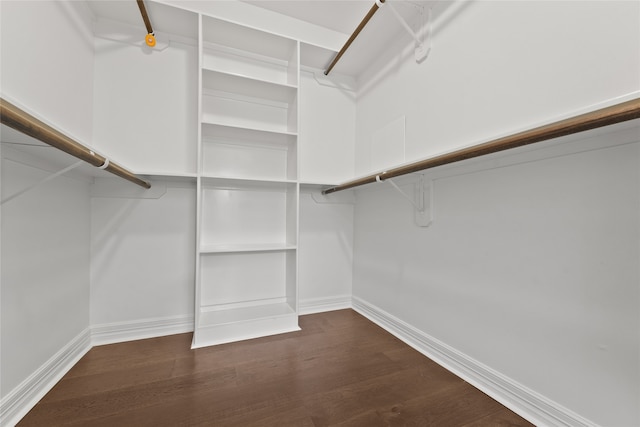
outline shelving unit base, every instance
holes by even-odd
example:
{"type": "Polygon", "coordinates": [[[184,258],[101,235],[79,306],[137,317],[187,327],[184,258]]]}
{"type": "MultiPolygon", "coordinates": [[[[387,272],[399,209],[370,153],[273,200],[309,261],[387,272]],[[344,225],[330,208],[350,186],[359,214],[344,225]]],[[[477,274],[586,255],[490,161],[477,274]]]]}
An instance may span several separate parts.
{"type": "Polygon", "coordinates": [[[275,303],[255,306],[211,311],[202,311],[201,316],[200,326],[194,333],[192,348],[197,348],[268,336],[297,331],[301,330],[298,324],[298,315],[288,303],[275,303]]]}

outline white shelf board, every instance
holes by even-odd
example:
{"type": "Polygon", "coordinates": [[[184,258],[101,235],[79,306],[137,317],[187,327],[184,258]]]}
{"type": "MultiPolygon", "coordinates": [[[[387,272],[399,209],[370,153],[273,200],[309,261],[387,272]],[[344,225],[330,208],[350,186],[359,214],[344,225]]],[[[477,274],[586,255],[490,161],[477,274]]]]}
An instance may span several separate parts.
{"type": "MultiPolygon", "coordinates": [[[[203,43],[203,59],[209,56],[214,57],[223,55],[232,56],[257,63],[268,64],[284,69],[288,67],[289,63],[289,59],[278,58],[271,56],[264,55],[260,53],[238,49],[234,47],[224,45],[217,43],[204,40],[203,43]]],[[[218,70],[215,66],[211,67],[203,66],[203,68],[211,68],[209,69],[218,70]]],[[[205,64],[209,61],[203,61],[205,64]]]]}
{"type": "Polygon", "coordinates": [[[305,181],[300,181],[300,185],[306,187],[331,187],[339,185],[341,183],[335,182],[329,183],[325,182],[305,181]]]}
{"type": "Polygon", "coordinates": [[[200,327],[213,326],[271,318],[294,315],[296,314],[292,307],[288,304],[283,302],[281,303],[270,303],[241,307],[237,307],[229,309],[215,309],[215,307],[202,307],[200,315],[200,327]]]}
{"type": "MultiPolygon", "coordinates": [[[[203,127],[207,126],[211,126],[224,127],[228,129],[234,129],[238,131],[238,133],[247,132],[257,132],[267,134],[279,135],[296,136],[298,135],[298,133],[284,130],[280,130],[272,128],[264,127],[251,127],[230,125],[224,123],[207,120],[203,120],[201,123],[203,127]]],[[[203,137],[205,136],[203,133],[203,137]]]]}
{"type": "Polygon", "coordinates": [[[143,171],[137,172],[137,175],[145,176],[156,179],[167,179],[183,181],[191,182],[195,182],[197,175],[196,173],[182,173],[159,171],[148,171],[143,171]]]}
{"type": "Polygon", "coordinates": [[[278,190],[286,190],[289,186],[293,191],[293,187],[298,183],[294,180],[283,180],[244,178],[223,177],[217,176],[203,175],[201,177],[203,181],[203,185],[207,187],[231,189],[243,189],[278,190]]]}
{"type": "Polygon", "coordinates": [[[214,123],[202,123],[202,138],[204,143],[211,142],[215,142],[220,140],[231,141],[237,141],[243,143],[257,143],[275,146],[286,146],[295,143],[297,134],[290,132],[278,132],[267,130],[263,130],[240,127],[214,123]]]}
{"type": "Polygon", "coordinates": [[[204,57],[201,69],[205,72],[209,71],[232,75],[239,77],[278,85],[286,87],[297,88],[295,76],[290,71],[287,65],[277,64],[270,62],[257,61],[247,57],[219,52],[220,58],[212,58],[212,51],[207,51],[207,56],[204,57]],[[232,62],[236,59],[237,64],[232,62]],[[221,56],[226,55],[227,57],[221,56]]]}
{"type": "Polygon", "coordinates": [[[283,251],[296,250],[297,246],[293,244],[281,243],[271,243],[267,244],[244,244],[222,245],[203,245],[200,249],[200,254],[238,253],[247,252],[279,252],[283,251]]]}
{"type": "Polygon", "coordinates": [[[203,89],[213,90],[253,97],[272,101],[288,103],[292,102],[296,95],[297,91],[296,86],[255,79],[237,74],[226,73],[203,68],[202,73],[202,83],[203,89]]]}

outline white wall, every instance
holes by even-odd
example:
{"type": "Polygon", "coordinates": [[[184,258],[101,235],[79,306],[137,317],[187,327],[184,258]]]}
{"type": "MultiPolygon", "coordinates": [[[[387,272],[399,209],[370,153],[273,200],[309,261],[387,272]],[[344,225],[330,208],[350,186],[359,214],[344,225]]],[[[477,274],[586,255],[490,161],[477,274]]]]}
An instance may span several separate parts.
{"type": "Polygon", "coordinates": [[[139,174],[196,174],[198,76],[197,47],[172,41],[166,50],[153,50],[125,43],[95,38],[95,50],[94,142],[97,149],[101,150],[117,161],[139,174]]]}
{"type": "Polygon", "coordinates": [[[43,118],[58,129],[86,144],[91,145],[92,130],[93,70],[93,36],[91,32],[91,17],[84,2],[22,1],[8,1],[0,2],[1,26],[0,89],[2,96],[19,104],[33,114],[43,118]]]}
{"type": "Polygon", "coordinates": [[[351,179],[354,175],[354,159],[356,108],[356,95],[353,91],[330,85],[330,81],[326,79],[316,79],[314,73],[307,71],[302,71],[300,82],[300,100],[299,177],[300,182],[313,183],[336,184],[351,179]]]}
{"type": "Polygon", "coordinates": [[[157,320],[183,322],[192,323],[194,304],[195,238],[195,186],[193,182],[166,181],[153,181],[151,193],[132,195],[119,181],[107,180],[101,182],[94,188],[91,203],[91,324],[95,327],[116,331],[157,320]]]}
{"type": "MultiPolygon", "coordinates": [[[[88,182],[62,177],[2,205],[2,265],[1,292],[2,310],[0,394],[4,397],[89,326],[89,215],[88,182]]],[[[92,129],[93,48],[89,14],[84,4],[77,2],[44,2],[1,1],[0,6],[1,61],[0,70],[0,87],[2,95],[72,136],[84,141],[90,141],[92,129]]],[[[4,197],[46,176],[49,172],[31,166],[3,159],[2,174],[2,193],[4,197]]],[[[4,146],[3,158],[8,151],[4,146]]]]}
{"type": "Polygon", "coordinates": [[[298,143],[299,174],[298,178],[301,183],[298,263],[299,268],[298,281],[300,310],[302,314],[349,307],[351,303],[353,247],[353,225],[354,199],[350,193],[329,197],[321,196],[322,185],[304,185],[304,183],[325,184],[337,184],[353,177],[356,106],[355,92],[336,85],[330,80],[316,75],[309,69],[301,72],[300,87],[300,125],[298,143]]]}
{"type": "MultiPolygon", "coordinates": [[[[98,182],[92,194],[91,273],[91,323],[94,328],[94,343],[102,343],[193,330],[195,253],[195,181],[160,181],[152,179],[152,190],[134,193],[123,184],[110,180],[98,182]]],[[[198,51],[197,46],[173,41],[163,50],[151,50],[145,47],[99,38],[95,38],[94,135],[97,146],[139,174],[196,175],[197,129],[198,51]]]]}
{"type": "Polygon", "coordinates": [[[331,309],[350,307],[352,288],[353,238],[354,201],[353,197],[341,197],[325,198],[320,195],[320,187],[302,188],[300,196],[300,216],[298,260],[299,302],[303,314],[331,309]]]}
{"type": "MultiPolygon", "coordinates": [[[[3,204],[1,229],[2,243],[1,312],[1,368],[0,394],[5,396],[35,372],[63,347],[89,327],[89,238],[90,232],[89,183],[72,178],[60,177],[3,204]]],[[[48,176],[51,172],[2,158],[2,196],[6,197],[48,176]]],[[[4,147],[2,155],[7,155],[8,148],[4,147]]]]}
{"type": "MultiPolygon", "coordinates": [[[[355,218],[354,273],[353,294],[513,380],[601,426],[623,426],[640,424],[640,375],[638,363],[640,355],[640,272],[637,265],[640,258],[640,149],[637,143],[577,153],[537,160],[531,156],[508,161],[483,161],[477,168],[465,167],[450,173],[433,172],[426,175],[434,179],[434,222],[428,229],[414,226],[411,206],[388,186],[374,186],[358,191],[355,218]]],[[[640,141],[640,132],[637,127],[628,140],[640,141]]]]}
{"type": "Polygon", "coordinates": [[[432,53],[422,64],[416,64],[413,58],[412,42],[405,33],[400,46],[380,55],[380,61],[370,66],[370,75],[361,76],[357,107],[356,176],[372,172],[371,153],[374,134],[402,116],[406,116],[406,142],[396,139],[390,149],[410,161],[481,142],[559,118],[615,98],[640,91],[640,6],[638,2],[614,1],[480,1],[476,2],[442,2],[434,10],[432,53]],[[439,11],[446,3],[448,7],[444,12],[439,11]]]}
{"type": "MultiPolygon", "coordinates": [[[[610,136],[604,136],[587,153],[571,154],[549,151],[550,159],[520,158],[521,163],[508,166],[494,158],[480,161],[482,171],[465,166],[455,174],[435,181],[435,223],[427,229],[414,227],[411,207],[389,186],[370,186],[356,193],[353,294],[548,399],[600,425],[617,426],[640,424],[639,321],[639,175],[638,144],[604,148],[610,136]]],[[[406,48],[404,57],[392,52],[382,56],[373,73],[361,78],[357,109],[356,146],[356,175],[372,172],[376,153],[376,133],[389,131],[397,120],[405,117],[404,142],[400,128],[388,150],[410,161],[492,139],[640,93],[640,4],[636,2],[499,2],[457,2],[435,18],[432,54],[418,66],[406,48]]],[[[636,126],[631,140],[640,140],[636,126]]]]}

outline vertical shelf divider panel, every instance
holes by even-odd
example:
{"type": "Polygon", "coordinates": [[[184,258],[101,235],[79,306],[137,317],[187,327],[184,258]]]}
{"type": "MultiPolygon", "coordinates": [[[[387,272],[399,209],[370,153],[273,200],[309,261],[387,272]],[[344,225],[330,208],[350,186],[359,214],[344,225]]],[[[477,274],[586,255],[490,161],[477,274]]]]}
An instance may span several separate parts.
{"type": "MultiPolygon", "coordinates": [[[[201,216],[201,195],[202,187],[201,183],[202,167],[202,126],[198,125],[197,134],[196,178],[196,232],[195,263],[194,322],[194,333],[191,347],[195,347],[196,341],[196,332],[202,323],[200,308],[201,294],[201,259],[200,255],[201,239],[202,234],[201,231],[202,220],[201,216]]],[[[198,121],[202,120],[202,75],[201,70],[203,66],[203,23],[202,25],[203,16],[198,13],[198,92],[197,96],[198,102],[198,121]]]]}
{"type": "Polygon", "coordinates": [[[197,202],[196,320],[192,347],[196,348],[298,330],[298,258],[297,249],[299,225],[298,136],[300,61],[300,45],[297,41],[204,15],[199,16],[199,106],[197,202]]]}

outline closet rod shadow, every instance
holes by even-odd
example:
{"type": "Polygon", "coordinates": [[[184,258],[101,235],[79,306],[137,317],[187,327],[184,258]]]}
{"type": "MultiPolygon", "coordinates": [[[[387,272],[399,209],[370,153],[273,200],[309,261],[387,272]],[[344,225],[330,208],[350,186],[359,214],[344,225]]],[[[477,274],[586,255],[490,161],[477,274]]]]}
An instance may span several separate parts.
{"type": "Polygon", "coordinates": [[[439,166],[486,155],[543,141],[635,119],[640,118],[640,98],[632,100],[566,119],[480,144],[394,168],[389,170],[350,181],[324,190],[322,194],[328,194],[339,191],[420,171],[439,166]]]}
{"type": "MultiPolygon", "coordinates": [[[[367,14],[360,23],[347,41],[342,48],[336,55],[325,72],[323,74],[328,75],[333,68],[363,29],[379,8],[378,2],[376,2],[370,9],[367,14]]],[[[386,0],[379,0],[380,4],[384,3],[386,0]]]]}
{"type": "Polygon", "coordinates": [[[94,166],[98,167],[147,189],[151,187],[150,183],[143,180],[131,172],[102,156],[95,153],[85,146],[70,138],[0,97],[0,123],[4,124],[18,131],[41,141],[69,154],[94,166]]]}

